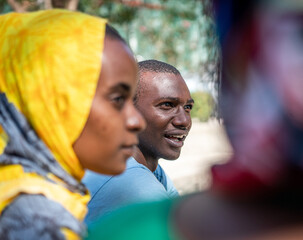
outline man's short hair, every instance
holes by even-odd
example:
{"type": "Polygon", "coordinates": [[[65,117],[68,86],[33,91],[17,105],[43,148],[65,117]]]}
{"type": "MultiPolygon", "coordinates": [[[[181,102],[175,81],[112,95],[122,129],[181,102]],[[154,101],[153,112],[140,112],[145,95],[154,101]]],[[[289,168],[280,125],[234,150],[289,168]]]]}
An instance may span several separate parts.
{"type": "Polygon", "coordinates": [[[139,74],[142,72],[149,72],[168,73],[172,73],[178,75],[181,73],[173,66],[164,62],[163,62],[156,60],[146,60],[138,63],[139,69],[139,74]]]}
{"type": "Polygon", "coordinates": [[[144,85],[141,80],[142,78],[142,74],[145,72],[165,73],[169,73],[177,75],[181,75],[179,71],[173,66],[164,62],[163,62],[156,60],[150,59],[152,60],[147,60],[139,62],[138,61],[139,74],[139,78],[135,95],[134,100],[134,104],[136,104],[140,95],[145,87],[145,83],[144,85]]]}

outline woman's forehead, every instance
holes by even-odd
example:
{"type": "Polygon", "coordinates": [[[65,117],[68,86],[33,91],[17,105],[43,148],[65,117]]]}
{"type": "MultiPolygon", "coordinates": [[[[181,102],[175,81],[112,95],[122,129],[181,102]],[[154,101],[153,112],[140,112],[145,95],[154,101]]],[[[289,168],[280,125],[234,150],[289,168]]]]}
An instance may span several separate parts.
{"type": "Polygon", "coordinates": [[[134,89],[137,82],[137,65],[131,52],[128,47],[121,41],[114,39],[110,38],[106,38],[104,47],[102,63],[102,67],[99,79],[98,86],[104,90],[105,87],[112,87],[120,85],[127,85],[134,89]]]}

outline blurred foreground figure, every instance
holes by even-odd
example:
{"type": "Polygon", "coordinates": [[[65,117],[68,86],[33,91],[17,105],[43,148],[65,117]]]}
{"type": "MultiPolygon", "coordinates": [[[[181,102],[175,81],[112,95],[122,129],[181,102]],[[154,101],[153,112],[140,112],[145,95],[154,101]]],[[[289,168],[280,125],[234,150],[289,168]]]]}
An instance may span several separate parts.
{"type": "Polygon", "coordinates": [[[303,166],[303,63],[303,1],[246,1],[244,5],[241,1],[232,1],[228,4],[223,1],[218,2],[218,20],[223,56],[222,103],[222,110],[227,131],[235,152],[234,158],[227,165],[213,168],[214,180],[214,187],[222,190],[249,193],[264,190],[268,188],[280,188],[285,182],[294,181],[293,184],[303,185],[297,179],[302,177],[301,171],[303,166]],[[231,11],[226,11],[227,5],[231,7],[231,11]],[[231,16],[226,15],[231,12],[231,16]]]}
{"type": "Polygon", "coordinates": [[[224,120],[229,138],[234,148],[234,156],[225,164],[212,167],[213,183],[209,191],[182,198],[176,201],[170,201],[133,206],[123,209],[91,228],[92,233],[98,233],[106,239],[201,239],[216,240],[227,239],[238,240],[249,239],[276,240],[303,239],[303,89],[303,2],[294,0],[286,1],[258,1],[223,0],[215,2],[217,20],[223,59],[222,86],[221,104],[224,120]],[[119,233],[115,233],[111,225],[116,219],[120,227],[119,233]]]}

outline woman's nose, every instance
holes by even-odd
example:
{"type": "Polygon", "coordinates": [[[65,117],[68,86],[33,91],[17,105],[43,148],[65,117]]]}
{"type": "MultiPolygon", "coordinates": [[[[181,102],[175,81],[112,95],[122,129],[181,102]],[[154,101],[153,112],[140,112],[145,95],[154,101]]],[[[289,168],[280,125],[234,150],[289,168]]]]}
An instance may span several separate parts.
{"type": "Polygon", "coordinates": [[[143,131],[146,127],[146,122],[145,120],[139,111],[135,108],[133,104],[131,104],[131,105],[128,112],[127,117],[126,124],[128,129],[135,132],[139,132],[143,131]]]}

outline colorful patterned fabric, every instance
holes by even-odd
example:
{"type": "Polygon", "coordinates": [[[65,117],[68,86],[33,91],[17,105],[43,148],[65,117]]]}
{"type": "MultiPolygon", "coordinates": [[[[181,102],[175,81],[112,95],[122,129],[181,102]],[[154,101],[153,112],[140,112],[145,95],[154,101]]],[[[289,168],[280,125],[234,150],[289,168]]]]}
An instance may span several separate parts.
{"type": "MultiPolygon", "coordinates": [[[[106,20],[80,13],[63,10],[47,10],[30,13],[12,13],[0,16],[0,90],[1,94],[0,109],[0,165],[0,215],[22,193],[44,196],[51,201],[57,202],[75,218],[82,221],[86,213],[86,204],[89,199],[88,192],[80,182],[84,171],[71,146],[79,136],[87,120],[97,85],[101,67],[106,20]]],[[[65,236],[75,236],[66,228],[62,227],[65,236]]]]}
{"type": "Polygon", "coordinates": [[[101,63],[105,28],[105,20],[78,13],[61,10],[50,10],[24,14],[16,13],[7,14],[0,17],[0,91],[5,93],[7,97],[24,115],[39,136],[46,144],[62,167],[77,179],[81,179],[84,173],[72,149],[72,145],[82,131],[89,113],[101,67],[101,63]]]}

